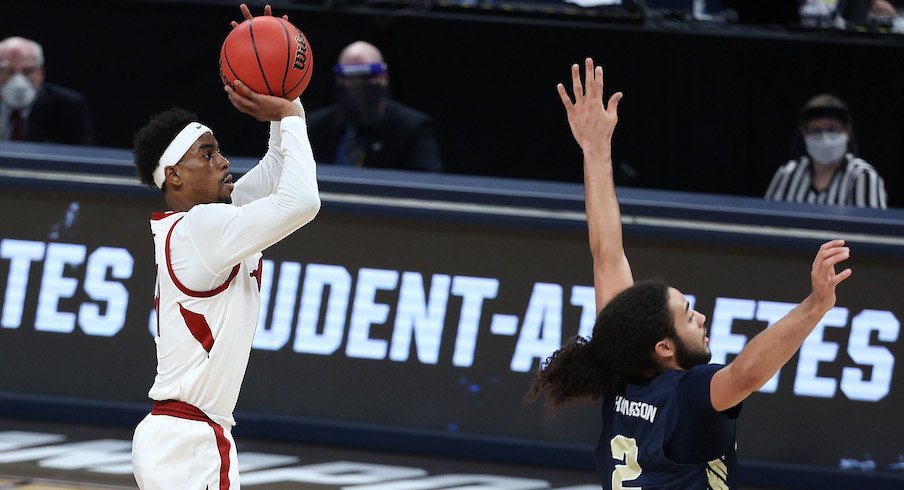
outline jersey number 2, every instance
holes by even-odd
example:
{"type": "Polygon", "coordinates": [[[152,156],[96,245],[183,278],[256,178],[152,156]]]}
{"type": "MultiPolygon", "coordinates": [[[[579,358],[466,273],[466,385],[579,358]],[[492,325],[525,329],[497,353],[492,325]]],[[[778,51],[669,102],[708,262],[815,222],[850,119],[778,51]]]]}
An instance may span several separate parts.
{"type": "Polygon", "coordinates": [[[641,474],[642,470],[637,461],[638,453],[638,448],[635,439],[626,437],[621,435],[616,435],[610,442],[611,453],[613,458],[624,462],[626,464],[617,464],[611,478],[611,486],[612,490],[641,490],[641,487],[633,487],[623,486],[624,482],[638,478],[641,474]]]}

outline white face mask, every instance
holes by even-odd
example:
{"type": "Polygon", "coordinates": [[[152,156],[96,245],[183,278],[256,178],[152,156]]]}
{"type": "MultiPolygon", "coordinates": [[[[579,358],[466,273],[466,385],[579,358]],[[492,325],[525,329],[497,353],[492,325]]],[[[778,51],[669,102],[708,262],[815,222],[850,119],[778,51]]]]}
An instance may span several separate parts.
{"type": "Polygon", "coordinates": [[[848,144],[848,135],[843,132],[826,132],[815,135],[809,135],[805,137],[806,148],[808,153],[817,164],[828,165],[836,163],[845,155],[848,144]]]}
{"type": "Polygon", "coordinates": [[[34,101],[37,90],[32,82],[22,74],[18,73],[13,76],[0,88],[0,92],[3,102],[15,109],[21,109],[30,105],[34,101]]]}

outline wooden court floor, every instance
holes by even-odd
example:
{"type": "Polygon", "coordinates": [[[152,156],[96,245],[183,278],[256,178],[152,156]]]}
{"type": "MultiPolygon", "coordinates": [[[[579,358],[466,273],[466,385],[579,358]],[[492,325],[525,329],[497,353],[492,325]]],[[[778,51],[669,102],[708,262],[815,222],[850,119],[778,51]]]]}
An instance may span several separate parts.
{"type": "MultiPolygon", "coordinates": [[[[418,454],[403,454],[334,446],[312,445],[236,437],[242,488],[292,490],[422,490],[459,488],[509,490],[538,490],[549,489],[596,490],[600,488],[595,471],[556,468],[437,457],[418,454]]],[[[0,418],[0,490],[136,489],[130,462],[132,428],[71,425],[40,421],[0,418]]]]}

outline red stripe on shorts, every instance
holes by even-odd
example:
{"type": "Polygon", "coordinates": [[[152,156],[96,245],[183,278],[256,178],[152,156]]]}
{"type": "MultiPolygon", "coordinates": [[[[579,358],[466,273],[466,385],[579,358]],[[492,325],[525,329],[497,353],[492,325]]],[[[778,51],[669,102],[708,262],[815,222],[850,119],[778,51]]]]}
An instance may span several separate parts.
{"type": "Polygon", "coordinates": [[[190,404],[176,400],[168,400],[164,401],[154,401],[151,413],[153,415],[165,415],[189,420],[205,422],[213,429],[220,459],[220,466],[219,477],[220,481],[219,490],[230,490],[229,470],[231,465],[229,454],[231,445],[225,434],[223,427],[213,421],[202,411],[196,407],[190,404]]]}
{"type": "Polygon", "coordinates": [[[221,465],[220,466],[220,490],[228,490],[230,487],[229,473],[230,465],[229,451],[230,453],[230,442],[225,436],[223,427],[210,421],[209,423],[215,434],[218,449],[220,456],[221,465]]]}

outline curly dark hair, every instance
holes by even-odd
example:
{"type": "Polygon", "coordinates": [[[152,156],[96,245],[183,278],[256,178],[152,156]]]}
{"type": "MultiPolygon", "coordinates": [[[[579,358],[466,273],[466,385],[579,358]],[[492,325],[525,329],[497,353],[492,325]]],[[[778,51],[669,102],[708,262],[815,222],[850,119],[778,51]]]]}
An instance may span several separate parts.
{"type": "Polygon", "coordinates": [[[604,395],[612,393],[627,381],[640,381],[662,370],[652,355],[655,344],[664,338],[675,336],[674,319],[668,304],[668,285],[656,282],[638,283],[615,296],[600,313],[595,324],[592,337],[588,339],[576,336],[542,363],[526,396],[528,402],[545,395],[547,405],[551,410],[579,401],[593,401],[604,395]]]}
{"type": "Polygon", "coordinates": [[[134,161],[136,168],[136,172],[141,182],[147,185],[156,187],[153,178],[153,173],[162,154],[178,133],[188,124],[194,122],[199,122],[197,115],[189,111],[178,108],[172,108],[152,116],[147,124],[134,135],[134,161]]]}

